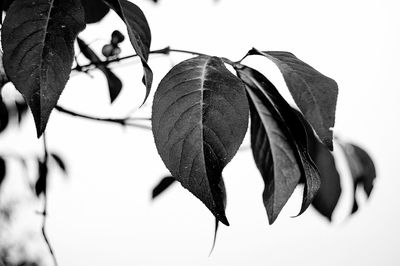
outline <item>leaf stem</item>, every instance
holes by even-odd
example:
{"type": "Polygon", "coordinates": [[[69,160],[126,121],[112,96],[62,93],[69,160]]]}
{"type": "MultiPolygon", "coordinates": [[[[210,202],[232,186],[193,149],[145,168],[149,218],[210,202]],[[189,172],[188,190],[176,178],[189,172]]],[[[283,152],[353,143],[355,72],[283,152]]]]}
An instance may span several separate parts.
{"type": "Polygon", "coordinates": [[[56,106],[55,109],[60,112],[66,114],[76,117],[82,118],[95,121],[112,123],[117,124],[124,126],[137,127],[137,128],[148,129],[146,130],[151,129],[151,127],[132,122],[133,121],[148,121],[151,119],[147,118],[134,118],[130,117],[124,118],[103,118],[91,116],[75,112],[64,108],[60,106],[56,106]]]}

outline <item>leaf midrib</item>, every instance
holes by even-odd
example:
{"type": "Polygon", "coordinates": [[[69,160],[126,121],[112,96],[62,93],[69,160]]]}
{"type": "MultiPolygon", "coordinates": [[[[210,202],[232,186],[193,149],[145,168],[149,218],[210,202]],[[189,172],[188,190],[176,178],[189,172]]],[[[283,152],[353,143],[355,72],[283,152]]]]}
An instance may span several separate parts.
{"type": "MultiPolygon", "coordinates": [[[[42,41],[42,45],[40,57],[39,71],[40,75],[40,80],[39,93],[40,93],[39,97],[40,107],[41,113],[43,113],[43,106],[41,103],[41,93],[42,87],[43,85],[47,87],[47,70],[46,68],[45,83],[43,80],[43,76],[42,69],[44,60],[43,56],[44,50],[45,44],[46,46],[46,41],[48,34],[48,28],[52,10],[54,6],[54,1],[56,0],[51,0],[46,20],[46,23],[44,27],[44,33],[42,41]]],[[[40,128],[44,127],[43,126],[42,123],[42,119],[40,119],[40,128]]]]}

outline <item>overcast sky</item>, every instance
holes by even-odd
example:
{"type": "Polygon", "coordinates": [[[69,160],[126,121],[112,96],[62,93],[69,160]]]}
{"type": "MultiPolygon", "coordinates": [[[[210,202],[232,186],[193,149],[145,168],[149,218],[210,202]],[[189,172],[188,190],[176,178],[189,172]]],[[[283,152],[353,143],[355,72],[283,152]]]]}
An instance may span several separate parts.
{"type": "MultiPolygon", "coordinates": [[[[48,234],[54,247],[60,266],[161,265],[399,265],[400,230],[399,125],[400,106],[399,69],[400,25],[398,1],[380,0],[316,1],[221,0],[216,3],[211,0],[161,0],[157,6],[146,0],[134,1],[142,8],[148,19],[153,35],[152,50],[169,46],[238,60],[251,48],[289,51],[321,72],[337,81],[339,89],[335,131],[341,138],[355,142],[370,152],[377,165],[378,178],[371,198],[353,218],[345,218],[350,209],[351,190],[345,161],[337,148],[338,166],[343,174],[343,194],[331,225],[311,207],[304,215],[297,218],[290,217],[298,213],[301,201],[301,191],[296,192],[273,225],[269,227],[261,196],[264,185],[249,150],[240,151],[224,171],[228,200],[227,214],[231,227],[221,225],[214,253],[208,258],[213,236],[214,219],[203,204],[177,183],[154,202],[150,201],[151,190],[161,177],[168,173],[156,151],[151,132],[139,129],[123,129],[118,126],[87,121],[54,112],[49,121],[47,133],[50,148],[60,153],[68,163],[69,175],[67,180],[57,171],[51,172],[49,203],[48,234]]],[[[124,82],[123,93],[113,106],[109,105],[107,86],[101,73],[93,72],[93,78],[83,75],[73,75],[60,99],[60,105],[86,114],[120,117],[139,106],[144,96],[141,67],[135,60],[128,64],[115,65],[115,71],[124,82]]],[[[27,117],[22,132],[10,130],[2,140],[1,147],[24,153],[41,153],[41,141],[36,139],[32,117],[27,117]]],[[[101,24],[88,27],[81,37],[99,51],[114,29],[126,30],[116,15],[110,13],[101,24]]],[[[278,69],[265,59],[255,57],[245,62],[256,67],[271,79],[288,101],[292,101],[278,69]]],[[[159,55],[151,57],[150,64],[155,75],[153,91],[172,65],[188,57],[175,54],[169,57],[159,55]]],[[[150,116],[151,101],[136,116],[150,116]]],[[[34,213],[41,205],[35,205],[28,212],[32,214],[27,223],[36,220],[34,213]]],[[[134,53],[128,42],[122,44],[124,54],[134,53]]],[[[10,174],[21,175],[17,165],[13,165],[10,174]]],[[[249,146],[247,137],[243,145],[249,146]]]]}

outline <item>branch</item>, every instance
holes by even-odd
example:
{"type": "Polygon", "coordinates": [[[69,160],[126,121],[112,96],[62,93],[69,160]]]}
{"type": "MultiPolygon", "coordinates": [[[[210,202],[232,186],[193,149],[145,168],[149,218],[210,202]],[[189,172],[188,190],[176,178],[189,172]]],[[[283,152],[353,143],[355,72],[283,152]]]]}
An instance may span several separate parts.
{"type": "Polygon", "coordinates": [[[104,118],[96,117],[78,113],[64,108],[60,106],[56,106],[55,109],[56,110],[62,113],[67,114],[72,116],[86,119],[96,121],[112,123],[121,125],[122,126],[127,126],[140,128],[145,129],[151,129],[151,127],[132,122],[133,121],[148,121],[151,119],[147,118],[133,118],[129,117],[125,118],[104,118]]]}
{"type": "MultiPolygon", "coordinates": [[[[42,220],[42,234],[45,241],[47,245],[49,251],[51,255],[53,260],[54,266],[58,266],[57,260],[53,249],[48,239],[46,232],[47,211],[47,186],[45,186],[44,197],[44,203],[42,215],[43,219],[42,220]]],[[[44,157],[44,163],[48,164],[47,163],[48,157],[48,152],[46,138],[45,134],[43,134],[44,157]]],[[[46,181],[47,183],[47,179],[46,177],[46,181]]]]}
{"type": "MultiPolygon", "coordinates": [[[[96,62],[92,62],[88,64],[80,66],[80,64],[71,70],[81,72],[86,72],[92,69],[102,65],[104,66],[108,65],[112,63],[118,62],[133,58],[138,57],[138,54],[134,54],[126,56],[112,59],[96,62]]],[[[205,55],[205,54],[197,52],[179,49],[171,49],[169,46],[165,47],[166,48],[150,51],[149,54],[164,54],[169,56],[170,52],[181,53],[189,54],[199,56],[205,55]]]]}

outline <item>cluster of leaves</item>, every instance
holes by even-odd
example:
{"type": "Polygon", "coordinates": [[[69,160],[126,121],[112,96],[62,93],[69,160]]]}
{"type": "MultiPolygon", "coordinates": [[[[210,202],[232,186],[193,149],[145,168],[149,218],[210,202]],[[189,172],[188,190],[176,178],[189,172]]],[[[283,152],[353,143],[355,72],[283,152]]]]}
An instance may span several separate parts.
{"type": "MultiPolygon", "coordinates": [[[[157,149],[162,159],[174,178],[204,203],[219,221],[228,225],[228,220],[225,214],[226,194],[222,173],[224,168],[236,154],[248,129],[248,122],[250,117],[251,146],[256,164],[265,183],[263,199],[270,224],[274,222],[298,184],[304,184],[303,202],[299,214],[303,213],[312,202],[321,213],[330,218],[337,199],[327,195],[329,203],[325,202],[327,193],[340,194],[340,183],[330,150],[333,150],[333,133],[338,87],[334,80],[322,74],[289,52],[251,50],[244,56],[261,56],[276,63],[300,112],[290,106],[270,81],[257,70],[243,64],[241,60],[237,62],[224,58],[195,53],[196,57],[188,59],[173,67],[161,81],[154,95],[152,111],[152,131],[157,149]],[[234,68],[235,74],[228,70],[226,64],[234,68]]],[[[55,107],[69,77],[74,58],[74,43],[76,39],[83,55],[97,68],[103,72],[108,81],[111,103],[115,100],[122,88],[122,83],[107,66],[111,62],[120,60],[118,45],[124,39],[118,33],[114,33],[109,44],[103,48],[104,61],[81,39],[77,37],[87,24],[99,21],[112,9],[126,24],[130,42],[142,64],[144,73],[143,82],[146,88],[145,102],[149,95],[152,84],[152,72],[147,62],[150,54],[151,34],[146,18],[138,6],[126,0],[13,0],[11,4],[2,6],[6,16],[1,30],[5,75],[24,97],[34,116],[38,137],[44,132],[51,112],[55,107]]],[[[357,185],[362,183],[369,194],[376,173],[372,174],[371,161],[366,153],[353,146],[353,151],[347,153],[357,185]]],[[[42,175],[46,175],[48,166],[42,161],[39,166],[42,175]]],[[[42,194],[44,184],[37,182],[36,194],[42,194]]],[[[170,49],[161,49],[158,53],[168,53],[170,49]]],[[[77,65],[76,70],[85,71],[82,66],[77,65]]],[[[171,184],[171,178],[162,184],[171,184]]]]}

